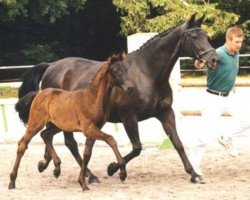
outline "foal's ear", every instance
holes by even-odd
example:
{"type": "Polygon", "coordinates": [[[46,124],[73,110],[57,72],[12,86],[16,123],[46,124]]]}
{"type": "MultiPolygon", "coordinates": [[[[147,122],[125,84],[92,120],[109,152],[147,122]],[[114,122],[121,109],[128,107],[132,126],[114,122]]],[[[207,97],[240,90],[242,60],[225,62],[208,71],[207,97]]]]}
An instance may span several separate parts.
{"type": "Polygon", "coordinates": [[[194,24],[195,20],[195,15],[197,14],[193,14],[190,19],[189,19],[187,23],[188,25],[188,27],[190,27],[194,24]]]}
{"type": "Polygon", "coordinates": [[[205,13],[203,16],[195,21],[195,24],[200,27],[204,20],[205,16],[205,13]]]}

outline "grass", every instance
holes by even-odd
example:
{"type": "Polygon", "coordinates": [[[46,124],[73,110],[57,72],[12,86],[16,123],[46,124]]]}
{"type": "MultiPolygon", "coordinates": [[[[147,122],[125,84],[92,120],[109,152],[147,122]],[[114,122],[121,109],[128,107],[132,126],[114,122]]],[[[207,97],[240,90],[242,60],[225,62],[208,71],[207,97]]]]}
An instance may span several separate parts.
{"type": "MultiPolygon", "coordinates": [[[[182,86],[191,86],[189,85],[198,86],[204,86],[206,83],[206,79],[205,75],[198,75],[192,74],[194,75],[186,74],[182,74],[181,77],[181,82],[182,86]]],[[[0,99],[11,98],[17,98],[18,94],[18,88],[9,87],[4,85],[2,86],[0,86],[0,99]]],[[[246,74],[248,75],[238,75],[237,79],[236,84],[243,86],[250,86],[250,74],[246,74]]]]}
{"type": "Polygon", "coordinates": [[[170,139],[165,139],[161,144],[159,148],[162,150],[169,149],[173,147],[172,143],[171,143],[170,139]]]}
{"type": "Polygon", "coordinates": [[[18,94],[18,89],[16,88],[11,88],[5,87],[7,88],[0,88],[0,99],[13,98],[17,98],[18,94]]]}

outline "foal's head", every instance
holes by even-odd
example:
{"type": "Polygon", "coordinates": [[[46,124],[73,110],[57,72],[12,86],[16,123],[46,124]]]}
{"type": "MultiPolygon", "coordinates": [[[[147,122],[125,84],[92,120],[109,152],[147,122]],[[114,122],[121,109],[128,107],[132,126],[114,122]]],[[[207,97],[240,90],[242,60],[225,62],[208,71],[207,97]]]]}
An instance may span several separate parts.
{"type": "Polygon", "coordinates": [[[128,79],[127,69],[126,67],[121,60],[117,59],[117,57],[111,57],[111,58],[109,61],[110,66],[109,71],[109,72],[111,75],[116,86],[120,87],[121,88],[129,94],[130,94],[134,91],[134,87],[133,84],[129,78],[128,79]]]}

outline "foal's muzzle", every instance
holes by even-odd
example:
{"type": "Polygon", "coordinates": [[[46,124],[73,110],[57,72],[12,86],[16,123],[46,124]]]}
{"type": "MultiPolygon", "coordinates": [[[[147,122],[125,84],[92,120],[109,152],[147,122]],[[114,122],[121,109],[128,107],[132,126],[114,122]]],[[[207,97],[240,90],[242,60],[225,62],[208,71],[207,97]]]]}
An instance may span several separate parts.
{"type": "Polygon", "coordinates": [[[128,81],[126,81],[126,82],[122,87],[126,92],[127,94],[131,96],[134,92],[135,90],[135,89],[132,83],[128,81]]]}
{"type": "Polygon", "coordinates": [[[134,89],[135,88],[129,87],[127,90],[128,95],[131,95],[133,93],[134,89]]]}

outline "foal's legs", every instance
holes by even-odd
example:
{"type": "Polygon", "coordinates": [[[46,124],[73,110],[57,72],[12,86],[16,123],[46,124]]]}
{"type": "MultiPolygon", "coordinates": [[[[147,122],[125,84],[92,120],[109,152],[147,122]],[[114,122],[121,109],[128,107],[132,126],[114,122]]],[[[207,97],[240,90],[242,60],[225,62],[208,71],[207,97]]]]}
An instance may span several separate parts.
{"type": "MultiPolygon", "coordinates": [[[[47,140],[52,139],[53,141],[53,136],[60,131],[57,131],[58,128],[51,123],[49,123],[46,125],[46,129],[43,132],[43,140],[47,140]],[[47,135],[46,133],[51,133],[47,135]],[[54,130],[56,131],[53,131],[54,130]]],[[[39,161],[38,166],[38,168],[39,172],[43,172],[48,166],[52,158],[51,157],[49,153],[48,152],[47,148],[45,148],[44,156],[44,160],[39,161]]]]}
{"type": "Polygon", "coordinates": [[[124,181],[126,179],[127,175],[126,169],[125,166],[125,162],[122,157],[118,149],[117,144],[113,137],[112,136],[105,133],[100,130],[94,125],[93,125],[88,128],[89,129],[84,131],[86,137],[88,138],[86,142],[86,148],[84,154],[84,159],[79,177],[79,182],[83,189],[84,190],[88,189],[85,182],[84,174],[87,167],[87,165],[91,156],[92,149],[94,142],[94,140],[102,140],[106,142],[112,149],[117,159],[117,161],[119,165],[120,171],[120,175],[119,173],[120,180],[124,181]],[[85,156],[86,154],[86,158],[85,156]]]}
{"type": "MultiPolygon", "coordinates": [[[[72,154],[75,158],[80,167],[81,167],[82,163],[82,159],[79,153],[76,140],[74,138],[73,133],[64,131],[65,143],[65,144],[68,148],[72,154]]],[[[53,138],[54,135],[61,131],[61,130],[51,123],[50,122],[47,126],[47,127],[41,134],[43,135],[41,135],[44,141],[46,140],[47,142],[52,144],[53,138]]],[[[52,159],[48,151],[47,146],[45,149],[44,160],[39,161],[38,166],[38,168],[39,172],[43,172],[47,167],[52,159]]],[[[97,182],[99,183],[100,182],[97,176],[95,176],[88,168],[86,174],[88,178],[89,176],[89,183],[97,182]]],[[[57,178],[60,174],[60,165],[58,162],[58,160],[57,160],[53,162],[58,164],[55,166],[54,175],[57,178]]],[[[57,158],[59,159],[58,155],[57,157],[57,158]]]]}
{"type": "MultiPolygon", "coordinates": [[[[52,128],[48,128],[44,130],[41,132],[41,136],[44,141],[44,142],[46,145],[46,150],[48,155],[50,155],[50,161],[52,156],[55,168],[54,171],[54,175],[57,179],[58,178],[61,172],[60,164],[61,166],[61,161],[60,159],[56,153],[52,143],[53,141],[53,137],[56,133],[60,132],[60,129],[54,126],[52,128]]],[[[40,160],[39,165],[41,162],[40,160]]]]}
{"type": "Polygon", "coordinates": [[[85,190],[89,190],[88,186],[86,185],[85,178],[87,170],[88,169],[87,166],[91,157],[92,153],[93,146],[95,142],[95,140],[88,138],[86,138],[85,145],[85,147],[84,152],[82,165],[78,180],[78,181],[82,187],[83,191],[85,190]]]}
{"type": "Polygon", "coordinates": [[[38,121],[37,126],[29,126],[28,124],[28,127],[25,133],[25,134],[18,143],[18,146],[16,160],[12,171],[10,175],[10,180],[8,188],[10,189],[14,189],[15,187],[15,181],[17,177],[18,170],[21,160],[21,159],[25,152],[28,147],[28,145],[33,136],[37,133],[42,129],[44,125],[42,124],[43,122],[40,123],[40,125],[38,121]]]}
{"type": "MultiPolygon", "coordinates": [[[[68,132],[64,131],[65,144],[72,154],[76,160],[80,167],[82,167],[82,164],[83,160],[79,153],[79,152],[76,140],[75,141],[73,133],[68,132]]],[[[94,183],[94,182],[98,183],[100,182],[97,176],[94,175],[88,167],[86,170],[86,176],[89,177],[88,183],[94,183]]]]}

